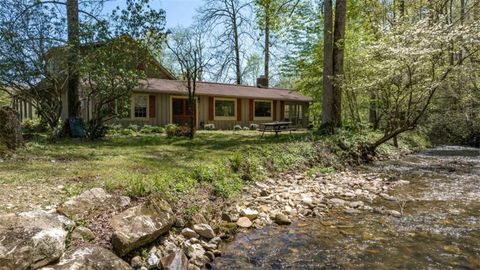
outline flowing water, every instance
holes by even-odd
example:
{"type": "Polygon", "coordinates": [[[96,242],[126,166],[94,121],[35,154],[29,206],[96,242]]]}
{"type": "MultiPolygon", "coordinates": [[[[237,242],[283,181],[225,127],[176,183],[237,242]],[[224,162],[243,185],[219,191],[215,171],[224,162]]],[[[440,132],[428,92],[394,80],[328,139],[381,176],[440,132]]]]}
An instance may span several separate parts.
{"type": "Polygon", "coordinates": [[[372,206],[382,206],[402,212],[402,217],[397,218],[372,212],[364,212],[355,216],[332,210],[323,220],[314,218],[283,227],[274,225],[237,236],[235,240],[227,245],[222,256],[214,262],[214,269],[480,269],[480,150],[460,147],[442,147],[407,157],[401,160],[381,162],[358,169],[377,173],[383,177],[388,177],[391,181],[404,180],[410,181],[409,185],[399,186],[390,192],[398,201],[375,200],[372,206]]]}

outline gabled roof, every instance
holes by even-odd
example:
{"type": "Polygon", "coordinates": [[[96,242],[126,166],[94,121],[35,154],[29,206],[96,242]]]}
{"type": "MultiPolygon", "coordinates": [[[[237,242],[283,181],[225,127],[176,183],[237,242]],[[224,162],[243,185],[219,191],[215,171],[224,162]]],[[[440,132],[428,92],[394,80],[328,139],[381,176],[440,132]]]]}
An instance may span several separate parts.
{"type": "MultiPolygon", "coordinates": [[[[312,98],[304,96],[293,90],[276,88],[261,88],[250,86],[218,83],[206,82],[197,82],[196,95],[207,96],[241,98],[261,99],[306,102],[311,102],[312,98]]],[[[141,86],[137,91],[143,92],[185,95],[187,94],[186,85],[184,81],[157,79],[149,79],[143,82],[141,86]]]]}

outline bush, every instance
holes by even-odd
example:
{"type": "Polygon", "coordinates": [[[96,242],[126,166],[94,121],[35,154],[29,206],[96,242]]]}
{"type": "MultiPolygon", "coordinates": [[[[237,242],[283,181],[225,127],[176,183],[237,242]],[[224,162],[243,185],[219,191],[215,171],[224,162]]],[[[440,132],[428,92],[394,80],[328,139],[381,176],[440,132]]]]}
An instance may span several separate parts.
{"type": "Polygon", "coordinates": [[[243,130],[247,131],[251,129],[248,127],[243,127],[243,130]]]}
{"type": "Polygon", "coordinates": [[[141,129],[140,128],[139,126],[134,124],[130,124],[127,128],[128,129],[133,130],[131,131],[137,132],[141,129]]]}
{"type": "Polygon", "coordinates": [[[242,126],[238,125],[236,125],[232,128],[236,131],[242,130],[242,126]]]}
{"type": "Polygon", "coordinates": [[[45,124],[41,123],[41,120],[39,119],[27,119],[23,121],[22,120],[21,126],[22,124],[22,129],[24,133],[34,133],[38,132],[39,133],[47,131],[47,128],[45,124]]]}
{"type": "Polygon", "coordinates": [[[258,130],[259,129],[259,125],[257,124],[250,124],[250,130],[258,130]]]}
{"type": "Polygon", "coordinates": [[[213,124],[205,124],[204,127],[205,130],[214,130],[215,129],[215,125],[213,124]]]}
{"type": "Polygon", "coordinates": [[[146,134],[150,134],[155,133],[160,134],[165,132],[165,129],[159,126],[145,125],[140,131],[141,133],[146,134]]]}
{"type": "Polygon", "coordinates": [[[174,137],[176,133],[177,125],[173,124],[169,124],[165,126],[165,131],[167,135],[167,137],[174,137]]]}
{"type": "Polygon", "coordinates": [[[121,129],[119,132],[121,135],[130,136],[134,134],[134,131],[132,129],[128,129],[128,128],[126,129],[121,129]]]}

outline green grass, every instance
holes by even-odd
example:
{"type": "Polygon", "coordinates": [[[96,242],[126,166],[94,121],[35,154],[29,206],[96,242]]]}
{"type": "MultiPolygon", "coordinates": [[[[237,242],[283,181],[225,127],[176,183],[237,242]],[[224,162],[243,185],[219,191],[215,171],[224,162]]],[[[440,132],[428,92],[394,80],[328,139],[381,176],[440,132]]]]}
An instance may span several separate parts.
{"type": "Polygon", "coordinates": [[[306,139],[312,136],[307,132],[282,135],[278,138],[271,136],[260,137],[258,132],[244,131],[238,132],[213,132],[198,132],[193,140],[185,138],[168,138],[164,135],[115,136],[96,142],[67,139],[52,144],[41,138],[27,143],[25,148],[18,151],[13,158],[0,163],[0,184],[26,185],[39,183],[46,189],[63,184],[66,197],[75,195],[85,189],[93,187],[102,187],[132,196],[143,196],[155,192],[179,193],[187,192],[199,184],[211,185],[216,194],[226,197],[236,194],[246,181],[263,179],[274,172],[281,171],[305,164],[314,154],[314,145],[306,139]]]}

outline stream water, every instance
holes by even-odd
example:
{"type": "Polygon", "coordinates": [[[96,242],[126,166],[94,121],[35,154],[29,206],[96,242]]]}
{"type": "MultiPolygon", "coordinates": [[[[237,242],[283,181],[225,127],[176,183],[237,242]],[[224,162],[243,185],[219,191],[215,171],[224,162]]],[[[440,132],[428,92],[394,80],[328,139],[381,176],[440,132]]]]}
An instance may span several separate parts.
{"type": "Polygon", "coordinates": [[[331,210],[323,219],[309,219],[286,226],[271,225],[261,230],[254,230],[245,234],[240,234],[224,248],[222,257],[214,261],[214,269],[480,269],[480,149],[457,147],[441,147],[398,160],[378,162],[358,169],[376,173],[393,181],[402,180],[410,181],[409,185],[400,186],[389,192],[397,201],[388,201],[381,199],[369,203],[374,206],[382,206],[402,212],[403,216],[399,218],[366,211],[356,215],[347,214],[342,211],[331,210]]]}

